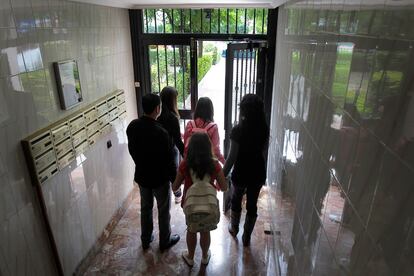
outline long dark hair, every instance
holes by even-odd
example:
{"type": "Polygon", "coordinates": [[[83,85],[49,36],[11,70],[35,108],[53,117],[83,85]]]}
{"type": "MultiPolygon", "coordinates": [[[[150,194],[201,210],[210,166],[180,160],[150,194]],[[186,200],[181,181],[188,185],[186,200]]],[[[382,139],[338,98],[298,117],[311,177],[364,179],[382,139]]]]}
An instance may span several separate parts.
{"type": "Polygon", "coordinates": [[[200,118],[204,120],[206,122],[214,122],[214,110],[212,102],[210,98],[206,97],[202,97],[200,98],[199,98],[196,106],[193,118],[195,119],[200,118]]]}
{"type": "Polygon", "coordinates": [[[169,112],[173,112],[179,119],[179,115],[177,105],[177,98],[178,94],[177,90],[173,87],[169,86],[165,86],[162,90],[160,94],[162,105],[162,113],[169,112]]]}
{"type": "Polygon", "coordinates": [[[254,94],[246,94],[242,99],[240,106],[240,124],[242,135],[247,135],[244,137],[252,137],[251,142],[256,144],[260,146],[264,146],[269,137],[269,128],[266,122],[264,110],[264,106],[263,102],[260,97],[254,94]]]}
{"type": "Polygon", "coordinates": [[[214,172],[214,162],[212,150],[212,145],[210,139],[206,133],[194,133],[191,137],[189,143],[186,162],[187,162],[187,168],[189,173],[191,168],[197,177],[197,178],[202,179],[207,174],[212,175],[214,172]]]}

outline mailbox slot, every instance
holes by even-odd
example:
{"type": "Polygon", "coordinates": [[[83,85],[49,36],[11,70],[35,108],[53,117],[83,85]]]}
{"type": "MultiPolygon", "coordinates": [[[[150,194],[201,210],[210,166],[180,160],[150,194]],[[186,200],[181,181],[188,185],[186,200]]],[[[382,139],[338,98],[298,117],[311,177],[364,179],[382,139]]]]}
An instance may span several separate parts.
{"type": "Polygon", "coordinates": [[[48,149],[49,149],[53,146],[50,134],[50,132],[48,131],[43,134],[35,138],[30,141],[30,145],[31,151],[33,156],[36,157],[40,155],[48,149]]]}
{"type": "Polygon", "coordinates": [[[70,121],[69,125],[70,123],[71,132],[72,134],[77,132],[85,126],[85,119],[82,114],[81,115],[71,120],[70,121]]]}
{"type": "Polygon", "coordinates": [[[109,121],[109,114],[106,114],[104,115],[98,119],[100,128],[101,128],[106,125],[109,121]]]}
{"type": "Polygon", "coordinates": [[[127,114],[128,113],[124,112],[122,113],[118,116],[120,119],[125,119],[127,114]]]}
{"type": "Polygon", "coordinates": [[[78,132],[72,136],[73,142],[73,144],[75,147],[84,141],[87,140],[87,134],[86,129],[82,129],[82,130],[78,132]]]}
{"type": "Polygon", "coordinates": [[[36,158],[35,159],[35,163],[36,169],[38,172],[43,170],[44,168],[48,167],[51,163],[56,162],[56,157],[53,148],[50,148],[50,149],[41,155],[36,158]]]}
{"type": "Polygon", "coordinates": [[[50,178],[58,172],[58,169],[56,164],[55,163],[53,164],[42,171],[38,174],[38,179],[40,183],[42,183],[46,181],[46,180],[50,178]]]}
{"type": "Polygon", "coordinates": [[[75,147],[75,151],[77,155],[78,155],[85,152],[88,149],[89,145],[88,141],[85,140],[85,141],[75,147]]]}
{"type": "Polygon", "coordinates": [[[107,113],[108,109],[106,102],[106,101],[99,103],[96,107],[98,115],[98,117],[100,117],[106,113],[107,113]]]}
{"type": "Polygon", "coordinates": [[[98,139],[100,135],[100,132],[98,131],[95,133],[91,136],[90,136],[88,140],[89,140],[89,145],[91,145],[95,144],[98,139]]]}
{"type": "Polygon", "coordinates": [[[114,97],[109,98],[107,102],[107,110],[110,110],[117,106],[117,100],[116,96],[112,96],[114,97]]]}
{"type": "Polygon", "coordinates": [[[116,100],[118,105],[124,102],[125,102],[125,95],[123,91],[122,93],[121,93],[117,95],[117,99],[116,100]]]}
{"type": "Polygon", "coordinates": [[[90,124],[86,127],[87,133],[89,137],[95,133],[95,132],[99,130],[99,123],[98,121],[94,121],[94,122],[90,124]]]}
{"type": "Polygon", "coordinates": [[[65,155],[60,158],[59,157],[58,163],[59,169],[61,169],[68,165],[73,159],[74,161],[75,155],[73,151],[70,151],[65,155]]]}
{"type": "Polygon", "coordinates": [[[73,149],[72,142],[70,138],[68,138],[62,142],[58,145],[55,146],[55,149],[57,157],[59,158],[67,153],[68,151],[73,149]]]}
{"type": "Polygon", "coordinates": [[[51,131],[53,139],[55,143],[56,144],[68,137],[70,137],[70,129],[69,127],[66,123],[56,128],[51,131]]]}
{"type": "Polygon", "coordinates": [[[92,108],[88,110],[84,113],[85,121],[85,123],[88,124],[97,119],[98,118],[98,114],[95,108],[92,108]]]}

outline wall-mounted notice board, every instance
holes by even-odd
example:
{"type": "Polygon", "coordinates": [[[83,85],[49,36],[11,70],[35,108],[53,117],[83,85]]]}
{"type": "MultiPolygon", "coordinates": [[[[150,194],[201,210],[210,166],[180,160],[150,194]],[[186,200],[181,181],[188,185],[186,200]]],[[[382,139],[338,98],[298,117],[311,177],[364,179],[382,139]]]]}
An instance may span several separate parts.
{"type": "Polygon", "coordinates": [[[65,60],[67,61],[55,62],[53,63],[59,96],[62,109],[66,110],[71,108],[79,104],[83,100],[82,95],[79,73],[78,66],[76,60],[65,60]]]}

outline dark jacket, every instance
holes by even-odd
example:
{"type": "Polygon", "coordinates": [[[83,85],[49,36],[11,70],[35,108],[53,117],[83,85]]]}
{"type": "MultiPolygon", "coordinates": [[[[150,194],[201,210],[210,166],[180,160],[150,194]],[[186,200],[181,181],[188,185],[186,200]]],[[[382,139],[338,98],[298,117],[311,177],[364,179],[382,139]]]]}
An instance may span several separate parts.
{"type": "Polygon", "coordinates": [[[174,146],[175,145],[179,151],[182,157],[184,154],[184,146],[183,142],[181,138],[181,134],[180,130],[179,121],[175,114],[168,110],[164,110],[158,118],[158,122],[160,122],[162,126],[166,129],[172,139],[173,145],[174,146]]]}
{"type": "Polygon", "coordinates": [[[174,160],[174,154],[170,138],[167,132],[158,122],[151,118],[143,115],[141,118],[133,120],[128,126],[126,131],[128,138],[128,149],[135,163],[135,173],[134,180],[140,185],[144,187],[155,188],[160,186],[169,182],[173,182],[176,176],[176,166],[174,160]]]}
{"type": "MultiPolygon", "coordinates": [[[[232,174],[232,180],[236,186],[243,187],[257,185],[264,185],[266,178],[266,165],[264,153],[268,143],[258,131],[252,131],[244,134],[240,124],[239,125],[234,126],[230,135],[230,139],[238,143],[239,147],[236,160],[235,161],[232,174]]],[[[268,133],[266,130],[265,137],[268,137],[268,133]]]]}

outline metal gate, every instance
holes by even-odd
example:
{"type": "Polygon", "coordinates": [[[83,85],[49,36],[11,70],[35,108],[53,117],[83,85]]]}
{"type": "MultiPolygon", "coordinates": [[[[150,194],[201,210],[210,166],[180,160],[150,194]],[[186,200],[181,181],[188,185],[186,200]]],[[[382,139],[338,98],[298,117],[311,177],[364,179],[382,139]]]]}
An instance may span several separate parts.
{"type": "MultiPolygon", "coordinates": [[[[249,94],[256,94],[264,98],[265,76],[267,45],[267,41],[248,41],[250,42],[228,43],[226,54],[226,67],[225,90],[225,129],[224,152],[226,158],[229,152],[230,140],[230,133],[233,126],[239,122],[239,105],[244,95],[249,94]]],[[[224,202],[223,210],[226,212],[230,207],[230,191],[224,193],[224,202]]]]}
{"type": "Polygon", "coordinates": [[[186,120],[191,119],[192,110],[194,109],[197,98],[197,81],[196,83],[197,70],[196,41],[192,40],[182,40],[175,43],[167,44],[161,40],[158,41],[144,42],[144,62],[146,66],[144,66],[145,76],[148,78],[146,90],[156,93],[160,93],[163,87],[168,86],[172,86],[176,88],[178,92],[177,103],[181,119],[186,120]]]}

